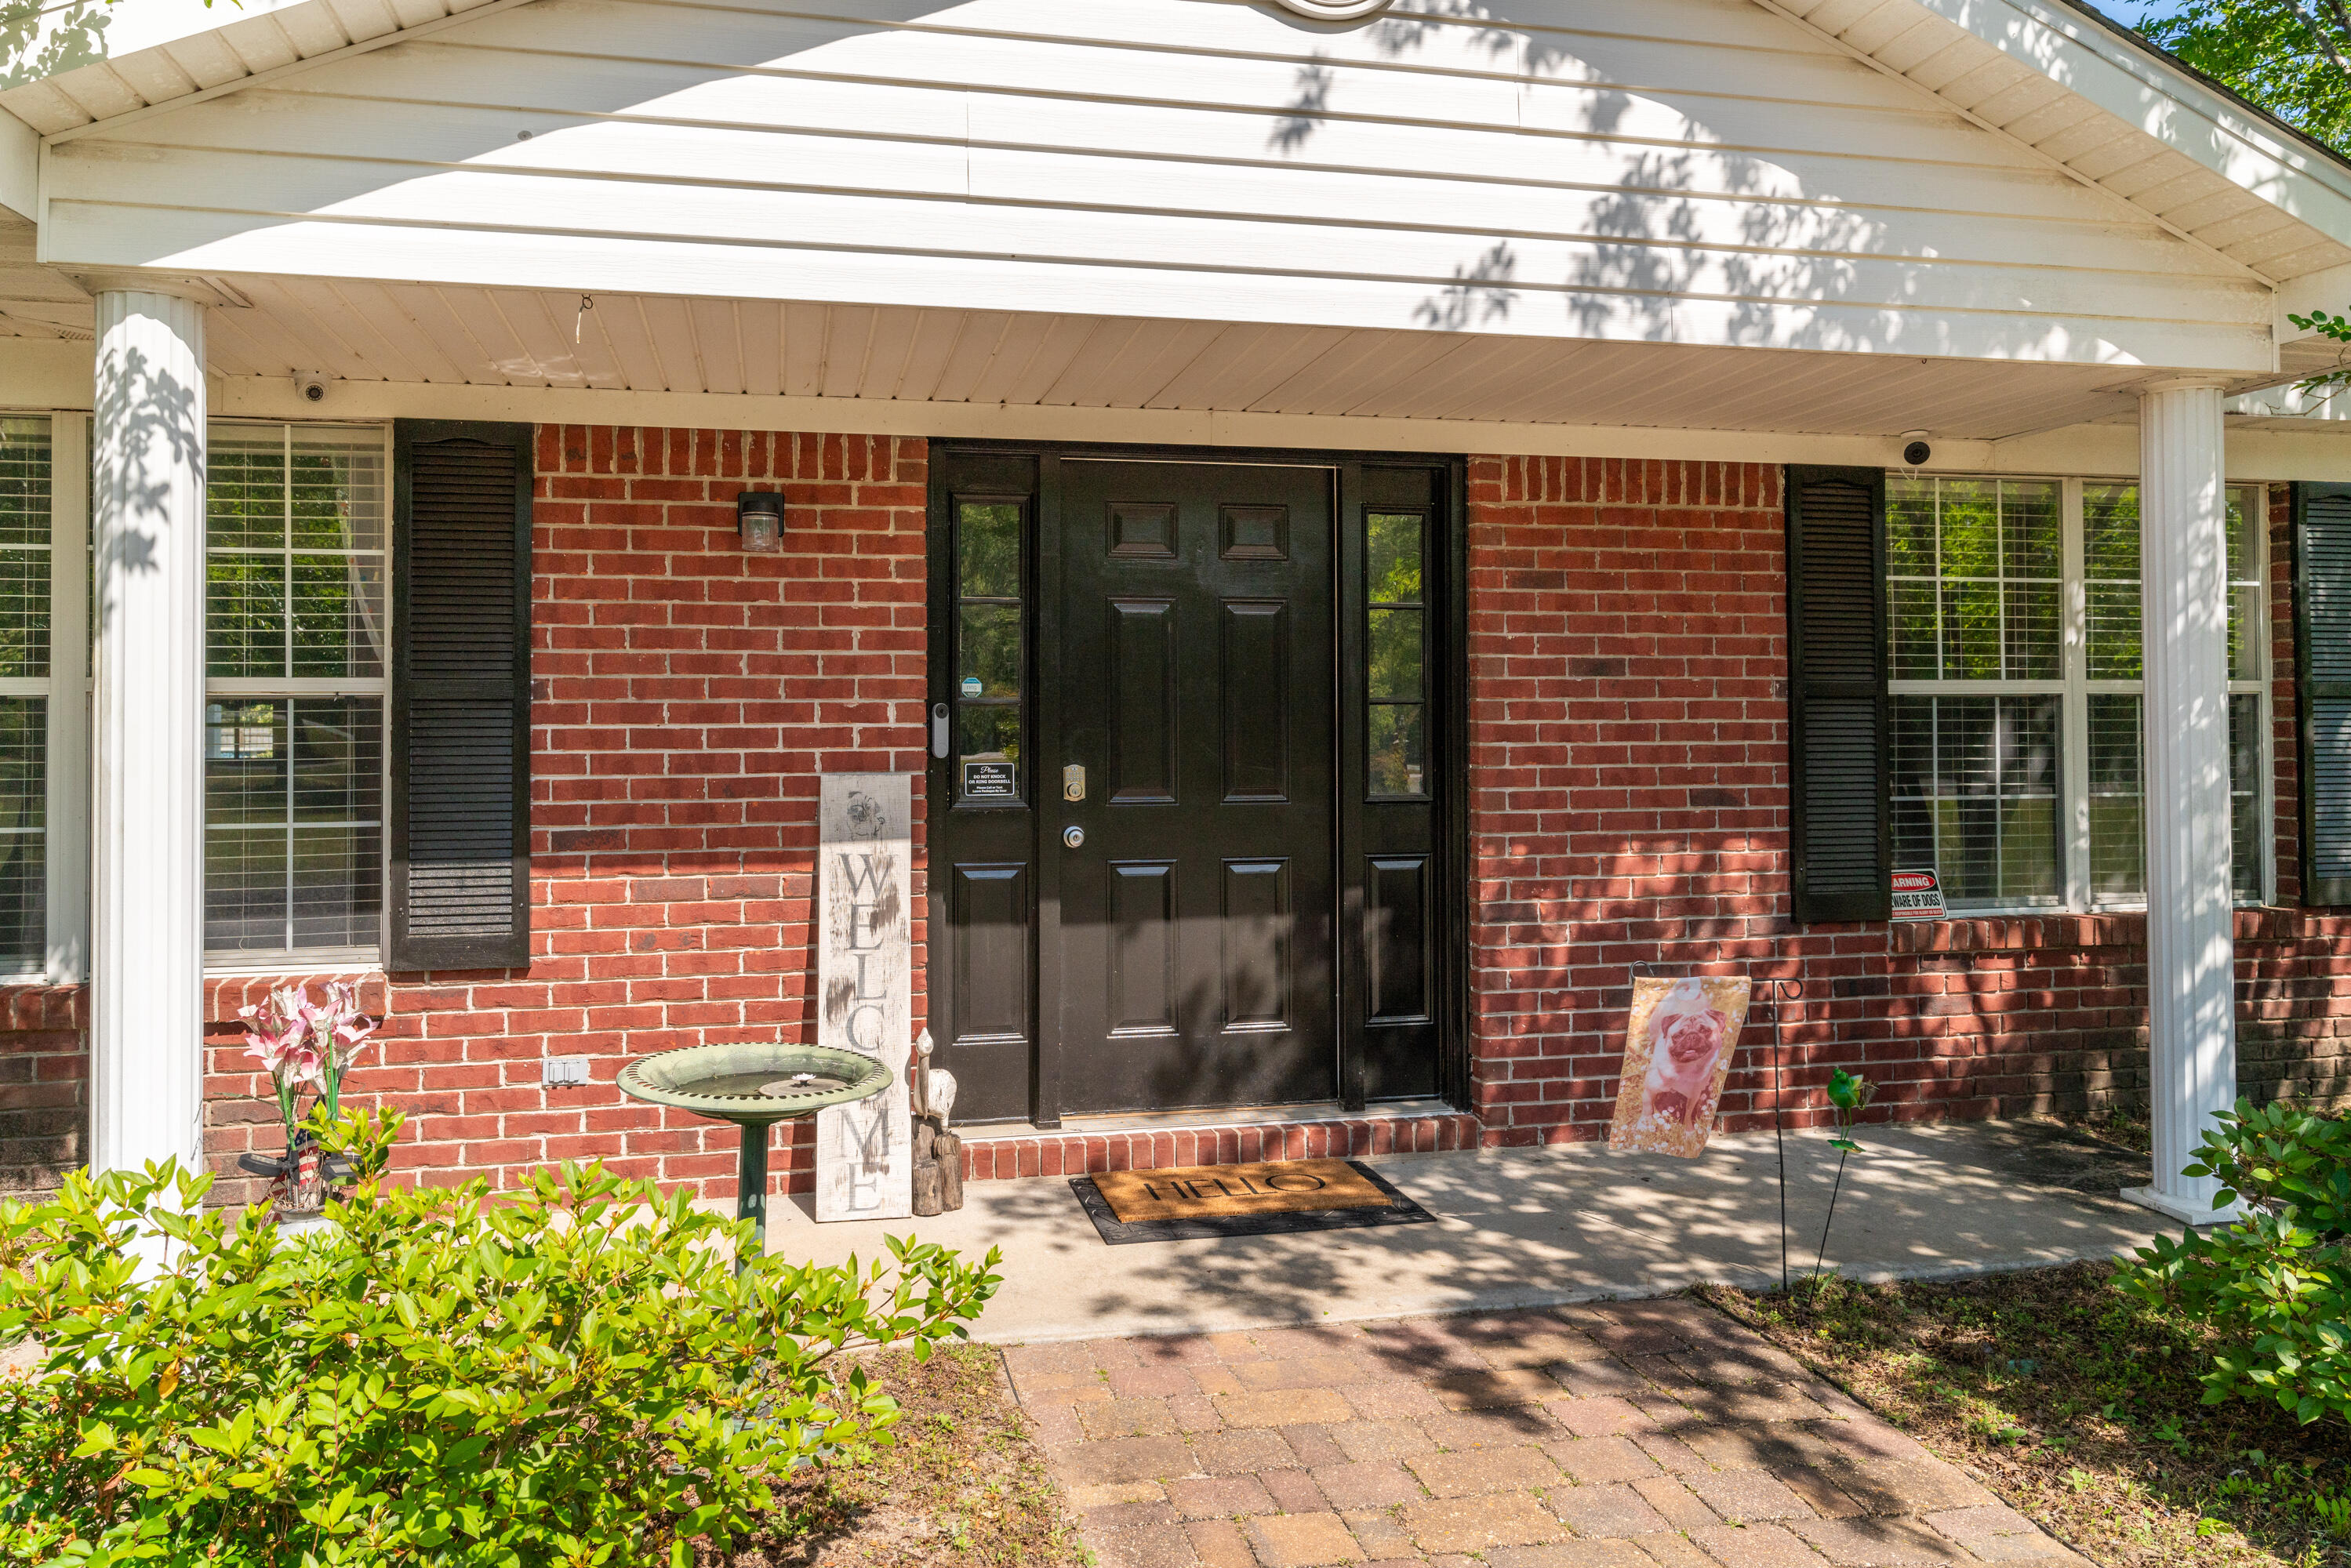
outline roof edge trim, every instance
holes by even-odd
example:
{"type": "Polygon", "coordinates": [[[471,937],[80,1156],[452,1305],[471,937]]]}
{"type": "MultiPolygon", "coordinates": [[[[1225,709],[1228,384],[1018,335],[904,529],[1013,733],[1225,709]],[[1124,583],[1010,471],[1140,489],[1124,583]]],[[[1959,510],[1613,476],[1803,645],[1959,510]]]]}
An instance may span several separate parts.
{"type": "Polygon", "coordinates": [[[2070,0],[1914,0],[1917,5],[2114,115],[2156,141],[2326,235],[2351,241],[2351,162],[2297,133],[2139,37],[2070,0]]]}
{"type": "Polygon", "coordinates": [[[0,207],[30,223],[38,223],[39,153],[42,141],[35,131],[5,110],[0,110],[0,207]]]}
{"type": "Polygon", "coordinates": [[[2075,12],[2122,44],[2131,53],[2150,59],[2167,73],[2182,76],[2218,98],[2226,107],[2252,116],[2258,125],[2317,156],[2323,162],[2336,165],[2351,174],[2351,153],[2337,150],[2166,49],[2137,30],[2098,9],[2087,0],[2056,0],[2068,10],[2075,12]]]}
{"type": "Polygon", "coordinates": [[[489,0],[486,4],[361,40],[193,92],[162,100],[54,132],[42,139],[43,146],[52,146],[278,81],[311,69],[353,57],[393,45],[413,41],[473,20],[496,16],[531,4],[533,0],[489,0]]]}

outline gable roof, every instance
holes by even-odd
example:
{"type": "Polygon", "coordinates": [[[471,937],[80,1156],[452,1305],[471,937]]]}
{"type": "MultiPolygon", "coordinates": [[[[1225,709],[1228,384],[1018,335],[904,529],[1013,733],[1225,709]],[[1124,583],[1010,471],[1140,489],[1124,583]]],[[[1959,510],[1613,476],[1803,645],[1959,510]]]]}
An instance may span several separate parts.
{"type": "Polygon", "coordinates": [[[2351,171],[2351,156],[2241,94],[2157,43],[2148,37],[2085,0],[2057,0],[2060,4],[2080,15],[2135,49],[2156,57],[2170,70],[2185,76],[2262,121],[2275,132],[2351,171]]]}
{"type": "MultiPolygon", "coordinates": [[[[1972,122],[2011,137],[2075,178],[2123,196],[2166,228],[2273,284],[2351,265],[2351,164],[2101,14],[2084,0],[1754,0],[1761,7],[1802,24],[1863,61],[1931,93],[1972,122]]],[[[41,52],[67,68],[14,81],[0,59],[0,108],[47,139],[67,139],[123,117],[237,90],[318,63],[415,37],[530,0],[247,0],[234,21],[198,28],[188,0],[69,0],[42,12],[41,52]]],[[[1459,15],[1458,5],[1400,0],[1396,14],[1459,15]]]]}
{"type": "Polygon", "coordinates": [[[202,9],[189,0],[67,0],[41,7],[37,27],[24,37],[0,37],[0,108],[47,138],[159,106],[177,105],[246,87],[308,64],[421,37],[455,22],[528,2],[525,0],[205,0],[202,9]]]}
{"type": "Polygon", "coordinates": [[[2351,166],[2130,33],[2070,0],[1759,0],[1830,37],[1881,68],[1928,90],[1977,124],[2005,133],[2072,175],[2120,195],[2168,228],[2274,284],[2351,263],[2351,166]]]}

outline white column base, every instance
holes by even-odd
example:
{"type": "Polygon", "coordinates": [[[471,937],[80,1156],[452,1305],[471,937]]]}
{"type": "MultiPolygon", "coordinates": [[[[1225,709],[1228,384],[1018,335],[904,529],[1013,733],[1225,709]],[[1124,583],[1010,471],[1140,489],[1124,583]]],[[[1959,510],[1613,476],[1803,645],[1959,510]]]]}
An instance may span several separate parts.
{"type": "Polygon", "coordinates": [[[2217,1207],[2199,1207],[2167,1194],[2153,1186],[2120,1188],[2120,1195],[2125,1200],[2162,1214],[2192,1227],[2199,1227],[2231,1223],[2243,1218],[2244,1211],[2241,1204],[2233,1203],[2217,1207]]]}

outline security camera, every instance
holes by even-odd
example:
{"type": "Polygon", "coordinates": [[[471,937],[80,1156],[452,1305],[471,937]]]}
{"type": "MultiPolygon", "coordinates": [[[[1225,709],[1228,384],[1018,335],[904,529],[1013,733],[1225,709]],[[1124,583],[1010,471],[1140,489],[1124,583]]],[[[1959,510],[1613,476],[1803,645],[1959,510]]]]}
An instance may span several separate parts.
{"type": "Polygon", "coordinates": [[[1921,429],[1901,432],[1901,437],[1906,443],[1902,449],[1902,461],[1907,466],[1914,469],[1923,466],[1930,460],[1932,449],[1926,438],[1928,433],[1921,429]]]}
{"type": "Polygon", "coordinates": [[[299,394],[305,402],[312,403],[323,402],[328,393],[327,381],[322,377],[314,375],[305,375],[296,378],[299,394]]]}

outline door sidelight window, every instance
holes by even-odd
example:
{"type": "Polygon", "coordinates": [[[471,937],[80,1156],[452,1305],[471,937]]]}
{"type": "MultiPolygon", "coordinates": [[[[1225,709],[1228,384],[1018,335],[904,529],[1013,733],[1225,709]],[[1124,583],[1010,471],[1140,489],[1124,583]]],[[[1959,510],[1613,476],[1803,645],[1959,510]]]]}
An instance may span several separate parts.
{"type": "Polygon", "coordinates": [[[1428,796],[1426,764],[1426,616],[1424,557],[1426,518],[1423,513],[1371,511],[1366,515],[1366,676],[1369,794],[1374,799],[1420,799],[1428,796]]]}
{"type": "Polygon", "coordinates": [[[956,589],[955,674],[956,800],[977,804],[1014,804],[1025,800],[1029,783],[1022,776],[1024,634],[1022,548],[1024,503],[1017,500],[961,500],[956,503],[955,518],[956,589]]]}

